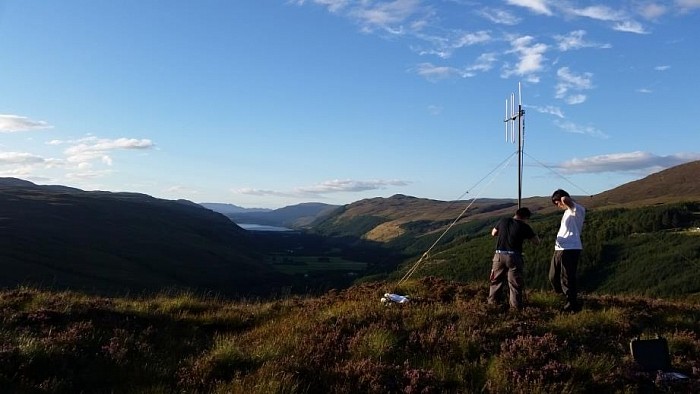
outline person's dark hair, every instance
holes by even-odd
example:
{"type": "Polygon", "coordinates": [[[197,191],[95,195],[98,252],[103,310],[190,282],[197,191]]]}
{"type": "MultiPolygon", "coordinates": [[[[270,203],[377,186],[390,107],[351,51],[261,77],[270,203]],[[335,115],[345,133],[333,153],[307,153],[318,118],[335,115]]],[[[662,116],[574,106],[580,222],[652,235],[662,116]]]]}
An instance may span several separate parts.
{"type": "Polygon", "coordinates": [[[529,219],[531,216],[531,212],[528,208],[524,207],[517,210],[516,211],[516,216],[523,219],[529,219]]]}
{"type": "Polygon", "coordinates": [[[553,203],[555,203],[560,200],[564,197],[570,197],[569,193],[562,189],[557,189],[552,195],[551,199],[553,203]]]}

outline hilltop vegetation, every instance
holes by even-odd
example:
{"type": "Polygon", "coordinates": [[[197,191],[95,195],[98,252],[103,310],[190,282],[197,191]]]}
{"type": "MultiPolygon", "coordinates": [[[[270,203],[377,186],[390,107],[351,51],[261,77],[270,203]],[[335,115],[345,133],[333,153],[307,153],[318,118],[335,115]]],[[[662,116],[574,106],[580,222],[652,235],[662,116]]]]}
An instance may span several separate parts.
{"type": "MultiPolygon", "coordinates": [[[[583,234],[584,249],[579,266],[579,284],[584,291],[612,294],[634,294],[658,297],[700,297],[700,208],[700,203],[693,202],[638,208],[593,209],[588,212],[583,234]]],[[[433,275],[466,282],[487,280],[490,267],[490,259],[493,253],[494,241],[488,232],[495,221],[483,221],[481,227],[477,222],[455,228],[453,235],[445,235],[445,241],[433,251],[429,260],[417,270],[416,275],[433,275]]],[[[561,216],[560,212],[533,218],[531,224],[543,241],[540,246],[524,244],[526,285],[540,289],[549,289],[547,277],[555,236],[561,216]]],[[[433,234],[427,241],[433,241],[439,235],[433,234]]],[[[415,258],[407,261],[406,265],[414,264],[415,258]]]]}
{"type": "Polygon", "coordinates": [[[528,291],[526,308],[517,314],[486,306],[486,285],[456,283],[430,277],[398,287],[391,283],[367,284],[313,298],[290,297],[272,301],[229,301],[183,293],[141,298],[101,298],[70,292],[44,292],[28,288],[0,292],[0,342],[0,386],[5,392],[236,393],[477,393],[545,392],[550,393],[622,393],[653,392],[656,373],[644,371],[629,357],[629,341],[636,336],[662,335],[669,340],[672,365],[692,378],[682,389],[694,393],[700,390],[700,306],[696,304],[655,300],[647,298],[594,295],[584,296],[585,310],[575,315],[558,313],[559,301],[551,292],[528,291]],[[413,297],[409,304],[384,306],[378,299],[388,289],[413,297]]]}

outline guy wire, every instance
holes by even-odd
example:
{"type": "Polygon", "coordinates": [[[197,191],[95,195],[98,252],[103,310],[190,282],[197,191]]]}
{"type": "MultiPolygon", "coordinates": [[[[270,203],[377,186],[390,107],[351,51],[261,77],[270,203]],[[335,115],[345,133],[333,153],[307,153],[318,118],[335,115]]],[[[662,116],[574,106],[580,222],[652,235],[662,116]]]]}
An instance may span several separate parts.
{"type": "MultiPolygon", "coordinates": [[[[466,212],[475,202],[489,185],[498,177],[494,175],[488,183],[472,200],[449,226],[442,233],[419,259],[404,275],[398,282],[397,286],[409,279],[412,274],[416,271],[418,267],[425,259],[429,258],[429,253],[441,240],[447,233],[463,216],[466,212]]],[[[497,167],[488,174],[493,174],[497,169],[499,174],[507,166],[515,155],[515,153],[510,155],[507,159],[501,162],[498,167],[497,167]]],[[[477,184],[486,178],[484,176],[477,184]]]]}

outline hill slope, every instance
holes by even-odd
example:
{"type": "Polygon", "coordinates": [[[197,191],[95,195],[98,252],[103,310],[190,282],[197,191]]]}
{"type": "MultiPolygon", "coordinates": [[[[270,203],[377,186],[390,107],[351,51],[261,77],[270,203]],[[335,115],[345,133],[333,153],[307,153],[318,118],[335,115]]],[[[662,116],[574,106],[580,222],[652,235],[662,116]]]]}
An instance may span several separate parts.
{"type": "Polygon", "coordinates": [[[73,293],[48,293],[28,289],[0,292],[0,304],[3,345],[0,351],[0,387],[9,392],[75,393],[80,392],[303,393],[579,393],[694,392],[700,391],[700,305],[635,297],[586,296],[584,310],[576,315],[560,314],[556,296],[548,292],[527,292],[528,306],[521,313],[509,313],[486,305],[486,285],[466,285],[429,278],[397,288],[388,283],[360,286],[314,298],[288,298],[275,301],[235,303],[185,294],[134,299],[96,298],[73,293]],[[656,380],[657,371],[646,371],[632,361],[628,343],[636,336],[648,337],[658,334],[668,339],[671,365],[692,378],[686,383],[656,380]],[[383,306],[378,298],[389,289],[412,296],[410,303],[383,306]]]}
{"type": "MultiPolygon", "coordinates": [[[[518,205],[515,199],[478,199],[474,201],[439,201],[400,195],[396,195],[389,198],[375,198],[358,201],[347,205],[335,211],[329,216],[314,224],[314,228],[323,234],[332,235],[351,236],[381,242],[390,242],[403,236],[418,238],[428,233],[442,230],[453,222],[467,208],[458,223],[486,220],[493,221],[498,217],[511,216],[518,205]]],[[[667,169],[644,178],[592,196],[581,196],[577,197],[582,204],[589,208],[639,207],[685,201],[700,201],[700,161],[694,161],[667,169]]],[[[544,215],[557,212],[557,208],[552,206],[549,196],[523,198],[522,205],[527,207],[537,215],[544,215]]]]}
{"type": "Polygon", "coordinates": [[[625,184],[594,196],[590,205],[594,207],[639,206],[644,206],[656,204],[662,204],[681,201],[700,201],[700,161],[693,161],[652,174],[642,179],[625,184]]]}
{"type": "Polygon", "coordinates": [[[0,286],[10,286],[20,283],[34,283],[52,287],[116,293],[154,291],[167,287],[202,289],[230,294],[248,291],[266,283],[275,283],[270,268],[261,264],[245,232],[226,218],[189,201],[169,201],[133,193],[88,192],[70,188],[37,185],[4,178],[0,183],[0,248],[2,252],[0,286]]]}

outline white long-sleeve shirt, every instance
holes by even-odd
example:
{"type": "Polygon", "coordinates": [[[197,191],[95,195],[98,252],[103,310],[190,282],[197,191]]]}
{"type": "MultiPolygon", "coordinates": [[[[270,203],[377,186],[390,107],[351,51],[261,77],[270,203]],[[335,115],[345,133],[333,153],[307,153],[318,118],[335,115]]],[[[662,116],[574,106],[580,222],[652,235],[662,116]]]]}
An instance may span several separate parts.
{"type": "Polygon", "coordinates": [[[574,202],[574,208],[565,209],[555,243],[555,250],[582,249],[581,235],[584,223],[586,211],[584,207],[574,202]]]}

